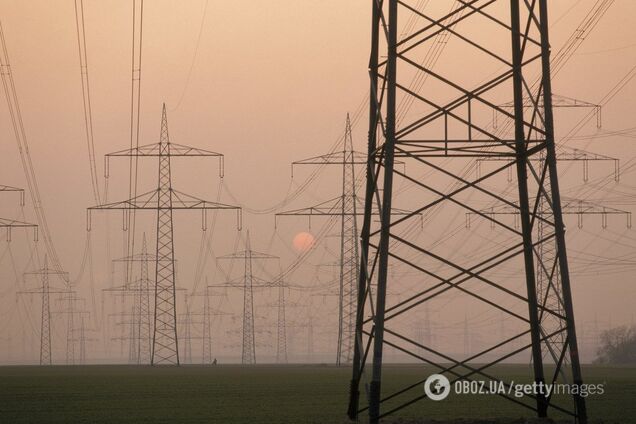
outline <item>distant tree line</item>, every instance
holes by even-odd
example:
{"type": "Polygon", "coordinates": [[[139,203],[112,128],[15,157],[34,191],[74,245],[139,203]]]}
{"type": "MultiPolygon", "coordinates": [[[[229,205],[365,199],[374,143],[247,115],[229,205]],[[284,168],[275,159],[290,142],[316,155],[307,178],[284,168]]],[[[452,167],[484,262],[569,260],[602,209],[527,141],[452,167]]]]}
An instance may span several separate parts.
{"type": "Polygon", "coordinates": [[[597,357],[594,362],[600,364],[636,364],[636,327],[622,326],[603,331],[600,336],[600,344],[597,353],[597,357]]]}

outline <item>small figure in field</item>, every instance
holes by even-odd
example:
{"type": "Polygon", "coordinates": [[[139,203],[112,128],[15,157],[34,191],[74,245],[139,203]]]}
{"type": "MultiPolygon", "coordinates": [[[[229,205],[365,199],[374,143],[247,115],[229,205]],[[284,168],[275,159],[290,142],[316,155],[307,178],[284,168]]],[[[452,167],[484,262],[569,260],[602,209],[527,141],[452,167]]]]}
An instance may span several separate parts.
{"type": "Polygon", "coordinates": [[[217,365],[217,360],[215,357],[212,363],[212,365],[217,365]]]}

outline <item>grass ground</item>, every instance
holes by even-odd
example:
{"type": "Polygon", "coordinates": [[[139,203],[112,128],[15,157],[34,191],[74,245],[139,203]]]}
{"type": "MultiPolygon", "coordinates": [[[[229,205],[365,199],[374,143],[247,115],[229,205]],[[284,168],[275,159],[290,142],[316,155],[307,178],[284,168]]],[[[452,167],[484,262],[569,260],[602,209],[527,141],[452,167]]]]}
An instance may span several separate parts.
{"type": "MultiPolygon", "coordinates": [[[[266,366],[246,367],[228,366],[210,367],[185,366],[181,367],[84,366],[80,367],[0,367],[0,423],[244,423],[344,423],[350,374],[349,369],[324,366],[266,366]]],[[[636,367],[613,368],[605,367],[586,367],[584,371],[587,383],[605,383],[605,395],[588,397],[588,410],[593,421],[636,423],[636,367]]],[[[463,417],[478,418],[503,417],[510,419],[532,416],[530,412],[496,396],[452,395],[442,402],[422,401],[402,411],[403,420],[420,417],[441,420],[463,417]]],[[[384,369],[384,388],[389,391],[421,377],[425,377],[432,372],[409,366],[391,366],[384,369]]],[[[518,381],[524,381],[519,376],[527,374],[527,366],[503,366],[498,371],[518,381]]],[[[418,387],[413,393],[418,396],[423,390],[418,387]]]]}

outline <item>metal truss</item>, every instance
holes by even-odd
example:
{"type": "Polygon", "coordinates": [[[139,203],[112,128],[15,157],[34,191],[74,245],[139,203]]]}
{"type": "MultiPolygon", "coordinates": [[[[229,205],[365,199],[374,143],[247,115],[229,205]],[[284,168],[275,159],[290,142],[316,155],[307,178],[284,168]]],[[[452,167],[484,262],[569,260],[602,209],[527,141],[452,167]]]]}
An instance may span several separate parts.
{"type": "Polygon", "coordinates": [[[138,279],[132,281],[128,281],[122,286],[104,289],[105,292],[120,292],[126,295],[130,294],[133,298],[132,317],[130,325],[129,350],[129,362],[133,364],[150,364],[151,360],[153,324],[153,311],[150,300],[151,295],[154,291],[154,282],[150,279],[149,272],[149,264],[156,261],[156,257],[148,252],[145,232],[143,235],[141,252],[127,257],[113,260],[113,263],[121,262],[127,265],[131,262],[139,263],[140,274],[138,279]]]}
{"type": "MultiPolygon", "coordinates": [[[[554,93],[552,94],[552,108],[583,108],[592,109],[595,117],[596,117],[596,124],[597,128],[602,128],[602,105],[596,104],[578,99],[576,99],[554,93]]],[[[524,108],[534,108],[535,106],[531,97],[525,97],[523,101],[524,108]]],[[[514,102],[510,101],[500,105],[500,107],[506,108],[510,110],[514,109],[514,102]]],[[[497,113],[494,110],[493,119],[493,127],[497,129],[498,125],[497,113]]],[[[538,104],[539,107],[544,107],[541,99],[539,99],[538,104]]]]}
{"type": "MultiPolygon", "coordinates": [[[[292,162],[292,177],[294,165],[338,165],[342,167],[341,194],[337,197],[310,207],[276,213],[275,219],[279,216],[307,216],[311,227],[311,218],[315,216],[322,217],[340,216],[340,256],[338,264],[340,271],[339,277],[338,306],[338,331],[336,361],[336,365],[348,364],[352,362],[355,328],[355,322],[357,291],[357,285],[360,265],[358,248],[359,244],[358,217],[363,215],[364,206],[361,199],[357,195],[356,165],[363,165],[367,163],[367,155],[353,150],[353,145],[350,118],[347,114],[345,129],[343,147],[341,151],[335,152],[298,161],[292,162]]],[[[392,213],[396,215],[408,215],[409,211],[394,208],[392,213]]]]}
{"type": "Polygon", "coordinates": [[[51,287],[50,282],[50,276],[59,276],[64,282],[68,281],[68,273],[55,270],[48,267],[48,257],[45,255],[43,268],[35,271],[26,272],[24,276],[35,276],[39,277],[41,286],[36,289],[18,292],[18,294],[28,294],[30,295],[37,294],[41,295],[41,314],[40,337],[40,352],[39,365],[52,365],[52,348],[51,317],[50,294],[68,294],[73,292],[65,288],[59,288],[51,287]]]}
{"type": "MultiPolygon", "coordinates": [[[[452,381],[482,379],[510,387],[509,377],[498,375],[497,364],[527,351],[531,356],[532,380],[538,384],[557,382],[565,374],[571,375],[571,383],[580,388],[582,379],[575,327],[556,161],[546,0],[469,0],[453,2],[450,11],[441,11],[442,1],[424,11],[408,0],[373,0],[370,72],[370,122],[364,220],[361,232],[361,268],[358,292],[355,344],[348,416],[355,420],[362,411],[368,412],[370,424],[377,424],[381,418],[427,398],[421,389],[431,367],[452,381]],[[408,325],[418,309],[448,293],[502,314],[523,329],[465,358],[431,344],[426,345],[407,336],[408,325]],[[465,245],[449,249],[421,237],[409,225],[418,212],[425,215],[430,230],[444,229],[453,211],[471,212],[490,220],[507,233],[507,241],[491,248],[460,254],[465,245]],[[387,393],[382,390],[383,357],[386,346],[426,366],[427,375],[417,376],[405,386],[387,393]],[[389,264],[404,264],[420,276],[417,291],[405,300],[387,296],[389,264]],[[441,36],[460,53],[452,58],[466,65],[467,69],[448,67],[438,71],[419,59],[441,36]],[[418,203],[410,215],[392,216],[396,183],[406,180],[419,190],[419,195],[411,195],[409,201],[418,203]],[[520,216],[521,230],[480,211],[484,201],[513,208],[520,216]],[[474,180],[461,170],[474,165],[474,159],[503,158],[507,162],[474,180]],[[515,169],[517,192],[513,194],[498,188],[497,181],[511,167],[515,169]],[[524,268],[523,281],[508,282],[495,271],[506,266],[524,268]],[[406,161],[418,171],[425,171],[426,179],[395,169],[396,158],[406,161]],[[555,353],[551,365],[542,348],[555,338],[564,339],[555,353]],[[544,303],[539,284],[557,294],[558,306],[544,303]],[[360,406],[360,386],[367,372],[371,375],[367,388],[368,403],[360,406]],[[427,78],[427,90],[409,85],[409,79],[423,73],[427,78]],[[489,122],[495,112],[505,121],[498,129],[482,123],[489,122]],[[414,103],[407,115],[396,107],[405,98],[414,103]],[[534,238],[539,224],[545,225],[543,238],[534,238]],[[512,96],[513,110],[499,105],[512,96]],[[413,22],[408,31],[400,32],[402,22],[413,22]],[[553,255],[539,255],[542,248],[551,248],[553,255]],[[373,213],[380,213],[380,224],[373,221],[373,213]],[[543,200],[544,209],[538,214],[539,199],[543,200]]],[[[565,402],[540,391],[518,398],[501,393],[496,394],[543,417],[556,412],[586,422],[585,398],[575,393],[572,402],[565,402]]]]}
{"type": "MultiPolygon", "coordinates": [[[[202,227],[204,231],[207,226],[207,211],[217,209],[236,210],[239,229],[241,218],[240,207],[213,202],[206,201],[173,189],[171,173],[171,157],[217,157],[222,165],[222,154],[170,143],[168,129],[166,108],[164,103],[162,111],[160,139],[159,143],[111,153],[106,157],[157,157],[159,164],[159,172],[157,189],[123,201],[96,206],[88,208],[87,221],[87,229],[91,227],[91,210],[122,210],[124,214],[124,230],[128,230],[127,225],[130,221],[129,213],[139,210],[151,210],[157,213],[157,231],[155,269],[155,296],[153,342],[151,364],[179,364],[179,355],[176,316],[176,308],[175,263],[173,237],[173,210],[200,210],[202,214],[202,227]]],[[[109,175],[107,158],[105,176],[109,175]]]]}
{"type": "Polygon", "coordinates": [[[247,365],[256,365],[255,319],[254,310],[254,288],[261,287],[284,287],[284,282],[272,282],[264,280],[253,274],[253,260],[279,260],[279,257],[265,253],[255,251],[251,249],[250,237],[248,230],[245,240],[245,250],[222,256],[216,259],[225,260],[242,260],[244,267],[243,276],[239,279],[232,281],[228,281],[219,285],[211,285],[207,287],[241,288],[243,292],[242,336],[241,350],[242,364],[247,365]]]}
{"type": "MultiPolygon", "coordinates": [[[[603,229],[607,228],[609,215],[623,215],[626,219],[626,228],[632,228],[632,212],[607,206],[597,204],[593,202],[577,199],[562,197],[562,215],[577,215],[577,226],[579,229],[583,228],[584,215],[595,215],[601,217],[601,225],[603,229]]],[[[478,213],[466,212],[466,228],[471,228],[471,217],[475,215],[489,216],[490,225],[494,230],[496,220],[494,215],[509,215],[513,217],[513,225],[515,229],[519,229],[519,208],[506,205],[499,205],[497,208],[493,207],[485,209],[481,209],[478,213]]],[[[549,210],[538,208],[534,213],[533,217],[537,222],[543,224],[547,223],[547,217],[551,214],[549,210]]]]}
{"type": "MultiPolygon", "coordinates": [[[[600,154],[566,146],[558,146],[558,150],[556,153],[556,157],[557,161],[581,161],[583,164],[583,182],[589,182],[589,162],[604,161],[613,163],[614,171],[614,179],[617,183],[620,179],[620,159],[600,154]]],[[[481,177],[481,166],[483,162],[502,161],[509,161],[509,159],[504,158],[490,157],[492,158],[476,159],[477,178],[481,177]]],[[[513,178],[512,167],[508,167],[508,182],[512,181],[513,178]]],[[[538,162],[545,160],[541,157],[533,157],[528,159],[538,162]]]]}
{"type": "Polygon", "coordinates": [[[203,297],[203,308],[199,312],[193,311],[190,312],[191,316],[201,316],[201,322],[196,323],[202,325],[202,333],[201,337],[202,343],[202,365],[209,365],[213,364],[212,345],[212,317],[220,317],[232,314],[213,308],[210,303],[210,297],[217,296],[225,296],[225,294],[210,290],[206,276],[204,289],[198,292],[191,293],[188,297],[188,299],[195,297],[203,297]]]}

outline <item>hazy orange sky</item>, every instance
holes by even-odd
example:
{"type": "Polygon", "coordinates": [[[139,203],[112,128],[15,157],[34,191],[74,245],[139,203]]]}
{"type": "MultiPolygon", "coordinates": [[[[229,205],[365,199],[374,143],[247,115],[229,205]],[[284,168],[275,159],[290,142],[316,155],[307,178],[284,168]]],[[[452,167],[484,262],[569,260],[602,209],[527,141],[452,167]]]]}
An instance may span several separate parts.
{"type": "MultiPolygon", "coordinates": [[[[141,100],[141,144],[158,142],[161,103],[167,103],[171,141],[225,153],[225,185],[245,207],[264,210],[283,199],[290,185],[290,161],[326,153],[343,132],[346,113],[355,111],[367,96],[370,25],[370,1],[286,1],[146,0],[144,12],[141,100]],[[195,48],[205,9],[201,37],[195,57],[195,48]]],[[[86,207],[93,205],[86,148],[74,8],[72,0],[0,0],[0,14],[31,151],[53,237],[63,265],[74,276],[78,271],[84,246],[86,207]]],[[[101,176],[103,154],[129,146],[132,6],[129,0],[85,0],[85,18],[97,165],[101,176]]],[[[554,80],[554,93],[597,103],[636,63],[636,1],[617,0],[576,54],[554,80]]],[[[610,232],[601,231],[597,218],[586,219],[586,231],[606,237],[607,245],[596,244],[588,233],[572,239],[572,250],[625,256],[632,264],[618,272],[582,276],[575,286],[576,316],[584,326],[596,317],[603,322],[627,323],[633,320],[636,230],[625,231],[623,218],[610,218],[610,232]]],[[[244,227],[251,230],[254,248],[281,255],[284,268],[292,258],[291,241],[295,233],[307,230],[306,220],[279,221],[279,230],[275,234],[272,214],[254,214],[244,211],[244,227]]],[[[554,49],[561,47],[596,1],[592,0],[562,0],[550,2],[551,38],[554,49]]],[[[3,94],[0,109],[0,183],[22,187],[26,185],[3,94]]],[[[215,164],[197,161],[193,166],[174,164],[175,187],[214,200],[219,186],[215,164]]],[[[184,287],[190,287],[199,242],[198,213],[189,218],[178,218],[177,254],[184,287]]],[[[603,108],[603,132],[635,127],[636,81],[632,82],[603,108]]],[[[630,136],[571,141],[571,145],[627,160],[635,158],[633,129],[630,136]]],[[[308,206],[338,195],[338,169],[324,171],[319,182],[287,209],[308,206]]],[[[611,198],[614,206],[634,211],[636,172],[625,173],[616,193],[591,193],[592,199],[611,198]]],[[[109,277],[105,265],[105,216],[94,219],[93,245],[98,256],[96,290],[104,288],[109,277]]],[[[219,255],[231,252],[235,237],[233,216],[222,217],[214,252],[219,255]]],[[[125,162],[114,166],[108,199],[121,200],[127,195],[125,162]]],[[[579,165],[573,165],[563,192],[573,195],[582,189],[579,165]]],[[[118,214],[110,217],[113,257],[122,256],[118,214]]],[[[367,123],[365,114],[352,131],[356,150],[364,150],[367,123]]],[[[583,116],[569,111],[557,117],[557,132],[563,134],[583,116]]],[[[471,68],[449,49],[441,59],[448,66],[456,64],[456,72],[470,74],[471,68]]],[[[156,175],[154,162],[144,165],[140,184],[151,189],[156,175]]],[[[14,278],[6,262],[2,262],[3,294],[14,278]]],[[[6,215],[16,215],[18,207],[3,198],[0,210],[6,215]]],[[[592,176],[600,177],[612,171],[608,165],[591,165],[592,176]]],[[[308,266],[294,277],[307,283],[314,266],[308,266]]],[[[312,172],[299,169],[293,188],[312,172]]],[[[598,133],[594,125],[588,125],[579,135],[598,133]]],[[[27,199],[26,219],[35,218],[27,199]]],[[[88,286],[79,289],[84,296],[91,297],[88,286]]],[[[27,253],[16,250],[14,254],[23,260],[27,253]]],[[[300,322],[304,312],[291,311],[300,322]]],[[[147,228],[153,229],[152,217],[147,217],[147,228]]],[[[226,196],[221,201],[235,203],[226,196]]]]}

